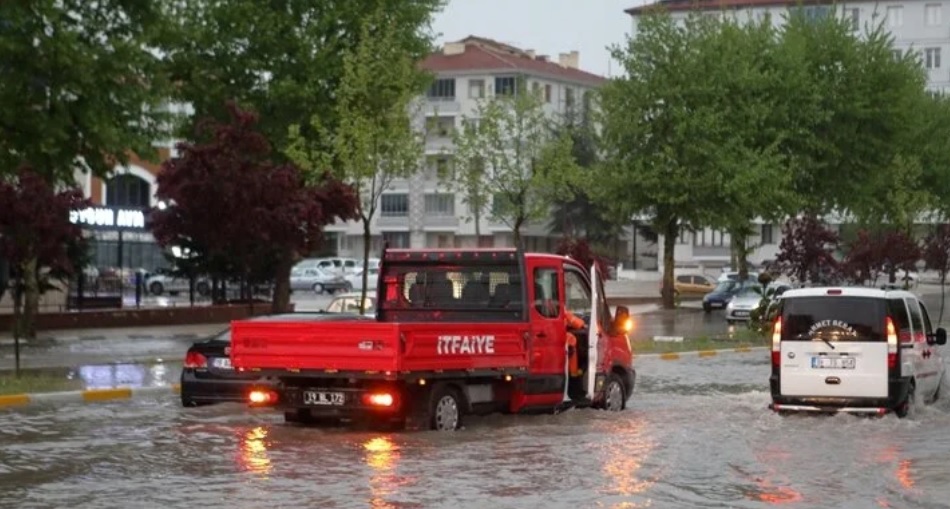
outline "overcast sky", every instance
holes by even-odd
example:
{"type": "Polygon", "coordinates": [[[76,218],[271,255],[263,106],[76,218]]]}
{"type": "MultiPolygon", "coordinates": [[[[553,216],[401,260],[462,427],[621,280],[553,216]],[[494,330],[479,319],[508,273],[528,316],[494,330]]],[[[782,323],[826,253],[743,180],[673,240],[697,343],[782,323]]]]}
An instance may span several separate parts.
{"type": "Polygon", "coordinates": [[[445,10],[437,16],[433,27],[440,43],[458,40],[470,35],[486,37],[551,56],[556,63],[558,54],[576,50],[580,52],[580,68],[605,76],[620,73],[616,63],[611,64],[607,46],[624,42],[631,26],[631,19],[623,10],[650,2],[646,0],[449,0],[445,10]]]}

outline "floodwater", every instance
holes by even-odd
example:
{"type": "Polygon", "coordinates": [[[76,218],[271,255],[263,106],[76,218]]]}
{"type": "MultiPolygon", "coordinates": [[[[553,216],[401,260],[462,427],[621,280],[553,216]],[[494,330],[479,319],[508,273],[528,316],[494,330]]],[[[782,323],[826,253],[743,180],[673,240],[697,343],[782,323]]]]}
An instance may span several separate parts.
{"type": "Polygon", "coordinates": [[[184,410],[173,395],[106,404],[27,407],[0,411],[0,508],[125,508],[129,507],[210,508],[593,508],[794,507],[915,508],[950,507],[950,401],[924,408],[912,419],[778,416],[768,412],[768,361],[764,351],[676,361],[638,358],[639,384],[626,411],[619,413],[575,409],[558,415],[473,417],[459,433],[396,433],[290,426],[272,413],[231,404],[184,410]]]}

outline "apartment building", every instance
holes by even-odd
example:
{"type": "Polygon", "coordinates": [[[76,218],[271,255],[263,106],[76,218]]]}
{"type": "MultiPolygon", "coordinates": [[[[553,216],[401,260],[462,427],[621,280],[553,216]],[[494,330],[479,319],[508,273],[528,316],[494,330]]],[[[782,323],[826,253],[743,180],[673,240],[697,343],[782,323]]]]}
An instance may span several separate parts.
{"type": "MultiPolygon", "coordinates": [[[[464,120],[474,118],[479,103],[498,95],[515,93],[517,83],[524,82],[528,88],[542,94],[547,112],[553,116],[581,104],[585,94],[603,84],[606,78],[580,70],[580,54],[576,51],[560,54],[556,59],[485,38],[470,36],[460,41],[447,43],[421,63],[423,67],[436,76],[424,99],[416,125],[425,132],[425,158],[418,172],[409,178],[395,181],[381,197],[378,213],[372,224],[372,251],[379,251],[386,240],[393,247],[500,247],[513,245],[511,227],[488,216],[479,218],[481,238],[477,238],[473,215],[461,198],[440,182],[438,175],[451,164],[454,132],[462,126],[464,120]]],[[[328,227],[327,231],[336,237],[338,252],[342,255],[362,255],[363,246],[361,222],[347,222],[328,227]]],[[[549,224],[529,224],[521,230],[526,247],[535,250],[553,250],[558,238],[549,234],[549,224]]]]}
{"type": "MultiPolygon", "coordinates": [[[[820,17],[835,15],[847,20],[856,34],[861,34],[882,24],[894,38],[895,52],[917,51],[928,74],[928,89],[936,93],[950,93],[950,61],[945,65],[943,60],[944,50],[950,50],[950,1],[930,0],[885,1],[781,0],[661,0],[652,4],[630,8],[625,11],[632,19],[632,36],[636,36],[638,19],[653,7],[662,6],[676,20],[681,22],[697,11],[705,15],[731,17],[741,22],[769,18],[776,27],[781,26],[791,9],[803,9],[807,16],[820,17]]],[[[678,265],[712,267],[729,263],[731,240],[728,233],[711,229],[691,231],[684,228],[677,239],[675,257],[678,265]]],[[[755,227],[756,235],[748,240],[756,247],[749,259],[754,263],[775,259],[782,236],[781,225],[757,221],[755,227]]],[[[829,224],[840,224],[840,220],[829,217],[829,224]]],[[[656,251],[656,246],[650,246],[645,249],[656,251]]],[[[662,235],[659,242],[662,246],[662,235]]]]}

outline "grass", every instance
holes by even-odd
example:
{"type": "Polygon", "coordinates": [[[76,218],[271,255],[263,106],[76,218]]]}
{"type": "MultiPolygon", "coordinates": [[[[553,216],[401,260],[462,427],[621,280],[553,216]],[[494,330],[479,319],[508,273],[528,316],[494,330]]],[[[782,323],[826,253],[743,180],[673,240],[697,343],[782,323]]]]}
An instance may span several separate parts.
{"type": "Polygon", "coordinates": [[[27,373],[22,373],[20,377],[16,378],[12,372],[6,372],[0,375],[0,395],[5,395],[31,393],[67,391],[80,390],[84,388],[84,383],[80,380],[68,380],[62,375],[27,373]]]}
{"type": "Polygon", "coordinates": [[[738,330],[731,337],[727,335],[711,337],[684,338],[683,342],[657,342],[652,340],[638,340],[633,342],[634,354],[657,353],[666,353],[708,350],[725,350],[743,347],[760,347],[769,346],[766,338],[748,330],[738,330]]]}

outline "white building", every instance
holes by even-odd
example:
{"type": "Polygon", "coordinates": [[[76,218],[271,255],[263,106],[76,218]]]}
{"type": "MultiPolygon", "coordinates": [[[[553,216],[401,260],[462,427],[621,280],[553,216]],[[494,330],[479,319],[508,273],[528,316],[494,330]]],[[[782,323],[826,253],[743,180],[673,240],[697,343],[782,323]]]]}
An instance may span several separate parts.
{"type": "MultiPolygon", "coordinates": [[[[780,26],[792,9],[803,9],[808,16],[820,17],[834,14],[850,21],[854,33],[864,33],[882,23],[894,38],[895,51],[917,51],[928,74],[928,89],[935,92],[950,93],[950,63],[943,65],[943,50],[950,50],[950,13],[943,15],[950,7],[950,1],[930,0],[891,1],[773,0],[660,0],[653,4],[631,8],[624,11],[632,17],[632,36],[636,37],[638,18],[654,7],[661,6],[676,20],[683,21],[692,13],[700,12],[706,15],[729,16],[739,21],[760,20],[768,16],[776,26],[780,26]]],[[[694,232],[684,230],[676,242],[675,258],[679,266],[719,266],[727,264],[730,258],[730,238],[729,233],[707,229],[694,232]]],[[[755,225],[756,235],[749,239],[750,244],[757,246],[748,259],[755,264],[775,258],[782,235],[781,224],[770,224],[757,221],[755,225]]],[[[664,241],[660,235],[659,246],[664,241]]],[[[647,249],[656,250],[654,245],[647,249]]]]}
{"type": "MultiPolygon", "coordinates": [[[[443,247],[512,246],[511,227],[483,216],[480,222],[481,239],[475,237],[475,226],[467,206],[438,179],[439,168],[450,165],[453,132],[461,127],[464,118],[473,118],[479,103],[499,94],[513,93],[517,82],[523,80],[528,88],[542,93],[549,114],[562,114],[575,104],[581,104],[584,94],[605,82],[604,78],[579,69],[579,55],[577,51],[561,54],[556,60],[492,40],[472,36],[446,45],[423,61],[422,66],[436,76],[424,100],[422,115],[417,124],[427,129],[424,166],[411,178],[394,182],[382,196],[379,208],[371,226],[372,236],[371,252],[379,252],[385,239],[393,247],[443,247]]],[[[328,227],[327,231],[337,236],[337,252],[346,256],[362,255],[363,240],[361,222],[349,222],[328,227]]],[[[554,248],[557,239],[548,234],[548,224],[529,224],[521,230],[527,249],[548,251],[554,248]]]]}

